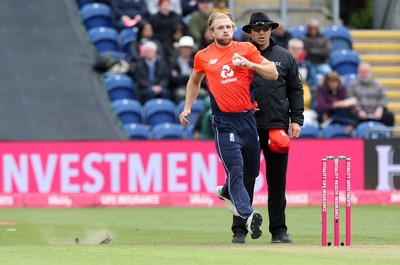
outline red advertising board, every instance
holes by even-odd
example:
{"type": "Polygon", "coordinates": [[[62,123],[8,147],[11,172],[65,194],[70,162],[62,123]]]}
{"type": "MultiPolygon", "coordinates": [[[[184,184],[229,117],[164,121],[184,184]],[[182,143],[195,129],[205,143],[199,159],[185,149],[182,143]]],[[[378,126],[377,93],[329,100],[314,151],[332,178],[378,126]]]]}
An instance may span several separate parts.
{"type": "MultiPolygon", "coordinates": [[[[224,169],[215,151],[214,143],[210,141],[84,141],[82,142],[10,142],[0,143],[0,206],[7,207],[32,206],[74,207],[79,206],[163,206],[169,205],[186,206],[191,205],[208,206],[224,204],[214,196],[215,187],[226,182],[224,169]]],[[[300,205],[316,204],[321,185],[321,157],[328,155],[345,155],[351,157],[352,179],[352,190],[356,192],[364,190],[364,145],[362,140],[332,140],[323,139],[319,140],[297,140],[292,142],[289,161],[287,188],[289,204],[300,205]]],[[[255,205],[265,205],[267,198],[267,187],[265,179],[265,166],[262,166],[256,185],[255,205]]]]}

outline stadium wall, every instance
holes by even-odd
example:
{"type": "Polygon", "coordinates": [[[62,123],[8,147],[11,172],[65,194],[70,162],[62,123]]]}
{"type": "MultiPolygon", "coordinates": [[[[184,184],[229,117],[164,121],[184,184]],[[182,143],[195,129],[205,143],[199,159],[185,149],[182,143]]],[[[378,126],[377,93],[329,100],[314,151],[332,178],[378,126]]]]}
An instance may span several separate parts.
{"type": "MultiPolygon", "coordinates": [[[[212,141],[76,141],[42,142],[0,142],[0,207],[141,207],[181,206],[200,207],[225,205],[214,194],[215,187],[224,183],[225,173],[212,141]]],[[[321,157],[329,155],[338,156],[343,155],[351,157],[351,173],[352,203],[356,205],[377,204],[400,204],[400,139],[374,140],[350,139],[301,139],[292,142],[290,151],[287,186],[288,205],[319,205],[321,201],[321,157]]],[[[265,178],[265,163],[263,163],[256,183],[254,205],[266,205],[268,200],[265,178]]],[[[341,160],[339,167],[341,191],[340,200],[345,201],[345,163],[341,160]]],[[[328,163],[328,177],[333,176],[333,163],[328,163]]],[[[328,184],[328,189],[332,190],[333,179],[328,184]]]]}

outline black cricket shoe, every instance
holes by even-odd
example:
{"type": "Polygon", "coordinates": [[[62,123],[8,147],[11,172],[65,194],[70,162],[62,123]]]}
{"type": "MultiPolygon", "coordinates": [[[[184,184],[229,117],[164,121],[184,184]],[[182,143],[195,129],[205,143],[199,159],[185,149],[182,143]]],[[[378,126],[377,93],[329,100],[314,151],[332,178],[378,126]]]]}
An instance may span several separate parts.
{"type": "Polygon", "coordinates": [[[246,235],[241,233],[236,233],[238,234],[234,234],[232,238],[232,241],[231,242],[235,244],[242,244],[246,243],[246,235]]]}
{"type": "Polygon", "coordinates": [[[277,234],[273,235],[271,239],[271,243],[292,243],[293,241],[291,237],[285,232],[280,232],[277,234]]]}
{"type": "Polygon", "coordinates": [[[249,232],[250,232],[252,239],[256,239],[260,237],[261,237],[262,233],[261,226],[263,221],[262,217],[260,213],[256,211],[253,211],[253,212],[248,218],[246,221],[246,227],[249,232]]]}

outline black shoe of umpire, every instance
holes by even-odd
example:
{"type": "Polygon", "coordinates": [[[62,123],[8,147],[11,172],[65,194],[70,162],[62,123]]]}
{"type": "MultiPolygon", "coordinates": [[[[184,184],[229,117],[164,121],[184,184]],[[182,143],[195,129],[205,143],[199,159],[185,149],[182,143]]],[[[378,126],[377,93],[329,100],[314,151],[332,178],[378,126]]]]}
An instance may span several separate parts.
{"type": "Polygon", "coordinates": [[[277,234],[273,235],[271,239],[271,243],[292,243],[293,241],[291,237],[285,232],[280,232],[277,234]]]}
{"type": "Polygon", "coordinates": [[[232,240],[231,242],[235,244],[242,244],[246,243],[246,235],[241,233],[236,233],[238,234],[233,235],[232,240]]]}

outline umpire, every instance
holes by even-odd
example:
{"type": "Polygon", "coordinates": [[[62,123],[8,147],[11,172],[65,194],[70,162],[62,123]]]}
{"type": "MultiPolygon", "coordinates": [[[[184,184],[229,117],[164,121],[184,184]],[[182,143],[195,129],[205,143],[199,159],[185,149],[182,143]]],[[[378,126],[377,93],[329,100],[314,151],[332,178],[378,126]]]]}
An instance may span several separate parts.
{"type": "MultiPolygon", "coordinates": [[[[292,239],[287,232],[285,212],[286,206],[286,176],[288,161],[288,153],[291,139],[295,139],[299,137],[304,118],[303,114],[304,108],[303,88],[296,61],[287,50],[275,44],[270,37],[271,31],[278,27],[278,23],[271,21],[267,15],[261,12],[252,14],[248,25],[243,26],[242,30],[251,35],[251,40],[265,58],[271,61],[275,62],[279,75],[278,79],[273,81],[266,80],[254,73],[253,86],[254,96],[260,110],[256,112],[257,127],[260,140],[260,145],[266,161],[266,177],[268,188],[268,198],[269,230],[272,236],[271,243],[291,243],[292,239]]],[[[244,243],[247,232],[245,224],[242,219],[234,216],[232,227],[233,236],[232,243],[244,243]]],[[[244,184],[252,202],[254,192],[255,180],[244,184]]]]}

